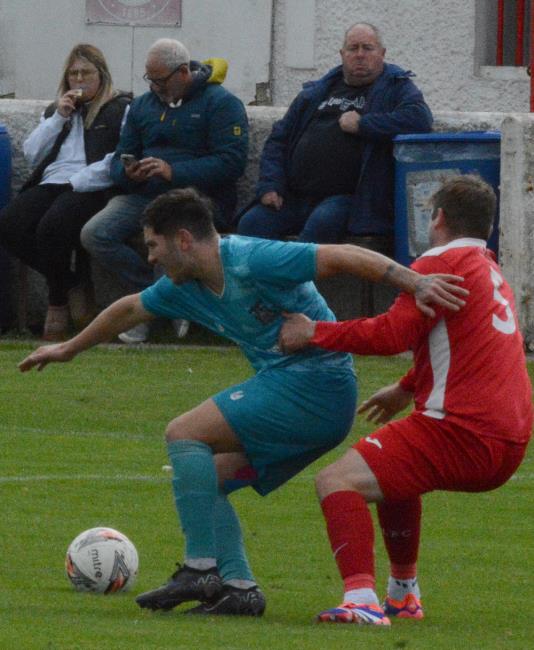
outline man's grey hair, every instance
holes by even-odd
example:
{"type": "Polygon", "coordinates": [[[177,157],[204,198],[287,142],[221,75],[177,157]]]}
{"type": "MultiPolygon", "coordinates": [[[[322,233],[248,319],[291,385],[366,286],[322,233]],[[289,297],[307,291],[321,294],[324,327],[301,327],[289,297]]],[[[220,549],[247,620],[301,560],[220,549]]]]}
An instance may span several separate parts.
{"type": "Polygon", "coordinates": [[[343,47],[346,45],[347,37],[350,31],[357,26],[361,26],[369,28],[375,35],[377,41],[380,47],[384,49],[384,45],[382,35],[379,29],[374,25],[370,23],[366,22],[358,22],[353,24],[345,31],[344,36],[343,43],[343,47]]]}
{"type": "Polygon", "coordinates": [[[182,65],[190,63],[190,56],[188,50],[180,41],[167,38],[160,38],[148,49],[147,58],[155,58],[170,70],[175,69],[182,65]]]}

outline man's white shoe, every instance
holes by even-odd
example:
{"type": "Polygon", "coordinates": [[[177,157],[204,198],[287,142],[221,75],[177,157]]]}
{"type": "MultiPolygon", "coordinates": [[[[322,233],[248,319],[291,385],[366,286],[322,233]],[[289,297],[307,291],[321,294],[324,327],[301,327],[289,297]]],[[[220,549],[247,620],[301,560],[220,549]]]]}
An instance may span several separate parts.
{"type": "Polygon", "coordinates": [[[189,320],[179,319],[172,320],[172,325],[176,335],[179,339],[183,338],[188,334],[190,324],[189,320]]]}
{"type": "Polygon", "coordinates": [[[149,332],[149,325],[146,323],[141,323],[134,327],[129,330],[118,335],[118,337],[123,343],[130,344],[136,344],[145,342],[148,338],[149,332]]]}

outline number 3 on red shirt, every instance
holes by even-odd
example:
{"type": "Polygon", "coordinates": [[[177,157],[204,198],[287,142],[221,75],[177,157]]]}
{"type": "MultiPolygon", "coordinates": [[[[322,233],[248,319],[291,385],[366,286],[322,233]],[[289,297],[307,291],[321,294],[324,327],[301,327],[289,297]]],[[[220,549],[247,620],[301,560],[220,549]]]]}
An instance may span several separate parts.
{"type": "Polygon", "coordinates": [[[513,313],[508,301],[504,297],[499,290],[503,283],[503,278],[494,268],[490,267],[491,278],[494,288],[493,297],[496,302],[504,306],[506,318],[502,319],[493,313],[492,322],[493,327],[503,334],[513,334],[516,330],[516,325],[513,313]]]}

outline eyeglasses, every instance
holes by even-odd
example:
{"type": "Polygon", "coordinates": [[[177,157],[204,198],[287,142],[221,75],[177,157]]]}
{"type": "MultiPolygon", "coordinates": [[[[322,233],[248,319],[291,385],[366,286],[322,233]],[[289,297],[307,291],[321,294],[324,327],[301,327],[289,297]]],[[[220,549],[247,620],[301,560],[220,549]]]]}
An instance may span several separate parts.
{"type": "Polygon", "coordinates": [[[160,88],[163,88],[169,79],[181,68],[183,64],[176,68],[166,76],[158,79],[150,78],[146,72],[142,77],[145,82],[155,85],[160,88]]]}
{"type": "Polygon", "coordinates": [[[92,77],[99,73],[97,69],[74,69],[68,71],[67,74],[69,78],[77,78],[80,76],[84,79],[92,77]]]}

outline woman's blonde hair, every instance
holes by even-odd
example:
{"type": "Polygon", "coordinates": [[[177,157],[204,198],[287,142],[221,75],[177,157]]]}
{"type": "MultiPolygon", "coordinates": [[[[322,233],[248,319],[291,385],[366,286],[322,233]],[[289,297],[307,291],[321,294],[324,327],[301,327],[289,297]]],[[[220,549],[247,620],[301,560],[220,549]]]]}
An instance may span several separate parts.
{"type": "Polygon", "coordinates": [[[73,47],[66,60],[63,69],[60,83],[58,89],[58,99],[66,93],[70,88],[68,76],[68,71],[76,59],[85,59],[97,68],[100,79],[100,86],[94,98],[90,103],[88,111],[84,121],[85,130],[89,128],[103,105],[115,96],[111,75],[104,56],[100,49],[92,45],[81,43],[73,47]]]}

